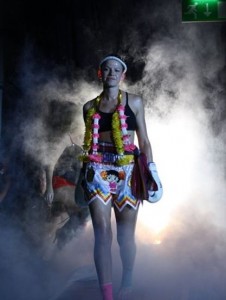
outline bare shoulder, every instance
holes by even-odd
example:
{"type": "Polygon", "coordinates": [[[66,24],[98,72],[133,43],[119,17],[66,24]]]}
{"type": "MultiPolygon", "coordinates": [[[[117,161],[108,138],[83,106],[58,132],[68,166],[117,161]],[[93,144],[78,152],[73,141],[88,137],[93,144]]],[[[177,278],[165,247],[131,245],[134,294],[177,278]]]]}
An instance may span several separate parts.
{"type": "Polygon", "coordinates": [[[139,95],[134,94],[130,93],[128,93],[128,99],[130,107],[135,111],[136,111],[143,107],[143,100],[141,96],[139,95]]]}
{"type": "Polygon", "coordinates": [[[94,99],[87,101],[83,106],[83,111],[86,112],[92,107],[94,106],[95,100],[96,99],[94,99]]]}

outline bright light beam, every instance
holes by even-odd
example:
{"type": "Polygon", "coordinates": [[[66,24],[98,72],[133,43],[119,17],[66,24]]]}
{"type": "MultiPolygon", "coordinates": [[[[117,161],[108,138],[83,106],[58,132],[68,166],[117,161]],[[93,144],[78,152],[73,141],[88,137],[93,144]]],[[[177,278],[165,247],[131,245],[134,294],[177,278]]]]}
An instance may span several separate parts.
{"type": "MultiPolygon", "coordinates": [[[[150,139],[153,147],[154,159],[157,165],[159,175],[163,184],[164,191],[162,199],[158,203],[152,204],[146,202],[141,208],[139,217],[140,221],[152,236],[152,244],[158,240],[160,245],[161,242],[158,237],[170,226],[173,215],[180,205],[184,204],[190,199],[190,195],[194,192],[199,182],[193,181],[197,176],[196,172],[199,170],[198,164],[202,155],[205,151],[205,136],[201,124],[206,123],[204,118],[202,123],[196,118],[194,118],[194,114],[185,109],[181,108],[174,112],[173,115],[164,120],[154,119],[147,117],[147,127],[152,129],[150,133],[150,139]]],[[[147,235],[142,235],[145,241],[147,241],[147,235]]],[[[206,116],[202,115],[201,118],[206,116]]]]}

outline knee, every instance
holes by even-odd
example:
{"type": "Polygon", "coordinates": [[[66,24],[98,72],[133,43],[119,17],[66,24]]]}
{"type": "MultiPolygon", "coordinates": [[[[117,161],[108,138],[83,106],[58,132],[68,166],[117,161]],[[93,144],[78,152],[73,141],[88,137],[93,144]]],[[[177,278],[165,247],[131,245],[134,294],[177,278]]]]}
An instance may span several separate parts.
{"type": "Polygon", "coordinates": [[[110,245],[111,245],[112,241],[112,232],[111,225],[109,224],[102,224],[100,225],[95,227],[94,229],[95,235],[95,239],[99,244],[110,245]]]}
{"type": "Polygon", "coordinates": [[[127,247],[131,248],[131,249],[136,247],[135,239],[134,234],[126,234],[126,233],[124,234],[120,233],[122,234],[117,234],[117,238],[118,246],[119,244],[120,248],[124,248],[127,247]]]}

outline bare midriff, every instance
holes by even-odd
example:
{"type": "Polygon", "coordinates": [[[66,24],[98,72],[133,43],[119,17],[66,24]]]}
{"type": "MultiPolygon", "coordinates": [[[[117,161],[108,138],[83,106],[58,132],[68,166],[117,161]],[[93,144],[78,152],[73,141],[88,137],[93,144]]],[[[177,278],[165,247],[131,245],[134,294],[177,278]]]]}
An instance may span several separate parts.
{"type": "MultiPolygon", "coordinates": [[[[100,132],[99,141],[104,142],[114,143],[113,142],[112,133],[111,131],[108,131],[104,132],[100,132]]],[[[128,134],[130,138],[130,143],[134,143],[134,138],[135,134],[134,131],[128,131],[128,134]]]]}

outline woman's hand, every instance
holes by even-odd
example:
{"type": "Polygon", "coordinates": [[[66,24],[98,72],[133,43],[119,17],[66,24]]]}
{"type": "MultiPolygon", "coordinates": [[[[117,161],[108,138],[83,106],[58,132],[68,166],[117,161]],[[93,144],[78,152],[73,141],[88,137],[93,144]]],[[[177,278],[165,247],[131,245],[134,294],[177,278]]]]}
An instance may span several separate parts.
{"type": "Polygon", "coordinates": [[[159,177],[156,166],[157,165],[153,162],[149,162],[148,165],[149,170],[154,181],[156,186],[155,186],[153,190],[148,191],[149,197],[148,201],[153,203],[158,201],[162,198],[163,190],[162,184],[159,177]]]}
{"type": "Polygon", "coordinates": [[[47,165],[45,169],[46,173],[46,191],[44,195],[44,197],[49,207],[50,205],[51,207],[53,200],[54,196],[53,185],[52,187],[53,170],[53,166],[51,165],[47,165]]]}
{"type": "Polygon", "coordinates": [[[52,185],[49,185],[46,190],[45,195],[44,193],[44,197],[49,207],[50,205],[51,207],[54,197],[54,191],[52,185]]]}

